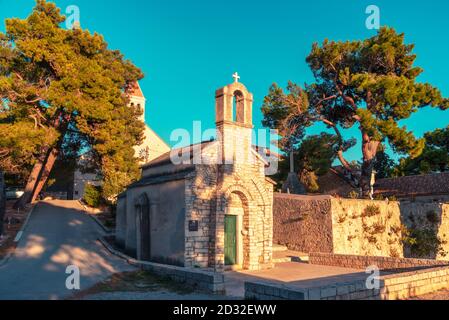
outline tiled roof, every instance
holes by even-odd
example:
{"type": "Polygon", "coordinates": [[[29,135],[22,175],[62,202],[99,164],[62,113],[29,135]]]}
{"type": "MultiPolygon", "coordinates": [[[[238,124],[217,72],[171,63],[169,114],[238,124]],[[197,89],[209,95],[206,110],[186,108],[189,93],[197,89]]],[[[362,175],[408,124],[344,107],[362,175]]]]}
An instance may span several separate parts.
{"type": "Polygon", "coordinates": [[[440,195],[449,194],[449,172],[442,173],[437,173],[420,175],[399,177],[395,178],[381,179],[377,180],[374,186],[374,194],[381,194],[385,196],[393,195],[398,197],[413,196],[440,195]]]}
{"type": "Polygon", "coordinates": [[[190,158],[184,160],[190,160],[193,158],[194,152],[196,152],[202,150],[207,146],[216,141],[213,140],[211,141],[207,141],[196,144],[193,144],[185,147],[174,149],[170,151],[165,153],[146,164],[141,167],[143,168],[154,167],[166,164],[171,163],[171,154],[173,153],[174,154],[178,153],[180,155],[186,155],[190,158]]]}
{"type": "Polygon", "coordinates": [[[138,82],[136,81],[137,82],[133,82],[127,90],[126,92],[129,96],[140,97],[144,97],[143,93],[138,82]]]}

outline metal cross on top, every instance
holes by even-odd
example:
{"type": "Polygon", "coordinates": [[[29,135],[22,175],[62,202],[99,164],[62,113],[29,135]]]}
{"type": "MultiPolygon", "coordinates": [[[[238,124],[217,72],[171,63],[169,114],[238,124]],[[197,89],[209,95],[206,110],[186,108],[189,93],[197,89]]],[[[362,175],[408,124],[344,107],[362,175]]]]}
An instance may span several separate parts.
{"type": "Polygon", "coordinates": [[[235,72],[232,77],[234,78],[234,82],[239,82],[240,77],[237,72],[235,72]]]}

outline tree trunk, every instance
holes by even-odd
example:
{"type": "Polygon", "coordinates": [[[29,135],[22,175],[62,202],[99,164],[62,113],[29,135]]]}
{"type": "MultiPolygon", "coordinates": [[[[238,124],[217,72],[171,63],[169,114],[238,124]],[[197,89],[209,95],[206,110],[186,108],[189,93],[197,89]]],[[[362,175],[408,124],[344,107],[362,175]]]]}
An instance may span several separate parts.
{"type": "Polygon", "coordinates": [[[378,147],[380,143],[379,141],[372,141],[366,133],[363,133],[362,151],[363,155],[363,162],[361,170],[360,183],[363,198],[371,198],[371,180],[375,158],[377,153],[378,147]]]}
{"type": "MultiPolygon", "coordinates": [[[[57,147],[53,148],[46,148],[41,154],[45,157],[40,157],[37,162],[34,166],[32,171],[28,179],[23,195],[18,199],[14,205],[14,208],[24,208],[26,204],[35,201],[37,196],[41,190],[47,180],[56,159],[67,129],[68,127],[68,121],[64,121],[62,126],[61,135],[57,147]],[[56,149],[56,154],[52,155],[52,154],[56,149]],[[41,181],[43,177],[45,181],[42,183],[41,181]],[[48,165],[47,163],[50,158],[50,162],[48,165]]],[[[62,112],[54,121],[54,127],[61,130],[61,122],[62,112]]]]}
{"type": "Polygon", "coordinates": [[[24,192],[24,194],[15,202],[14,207],[16,209],[22,209],[26,206],[25,205],[29,203],[33,194],[33,191],[38,180],[43,166],[44,164],[45,158],[43,159],[39,158],[37,162],[35,164],[29,176],[24,192]]]}
{"type": "Polygon", "coordinates": [[[45,164],[38,180],[32,193],[30,200],[30,202],[34,202],[42,190],[43,187],[47,181],[53,167],[60,151],[56,148],[52,148],[48,154],[47,158],[46,159],[45,164]]]}

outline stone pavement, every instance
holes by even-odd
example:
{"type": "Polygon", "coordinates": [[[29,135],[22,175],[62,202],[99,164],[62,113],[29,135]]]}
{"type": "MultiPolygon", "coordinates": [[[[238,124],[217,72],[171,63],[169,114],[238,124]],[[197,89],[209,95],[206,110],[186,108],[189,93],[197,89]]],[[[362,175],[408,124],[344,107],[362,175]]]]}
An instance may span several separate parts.
{"type": "Polygon", "coordinates": [[[327,266],[312,265],[307,263],[295,262],[286,262],[282,263],[277,263],[273,269],[257,271],[231,271],[225,273],[225,280],[226,294],[235,297],[244,297],[244,282],[261,280],[265,282],[270,282],[287,284],[294,287],[303,288],[326,285],[343,282],[351,282],[366,279],[368,275],[365,270],[327,266]]]}

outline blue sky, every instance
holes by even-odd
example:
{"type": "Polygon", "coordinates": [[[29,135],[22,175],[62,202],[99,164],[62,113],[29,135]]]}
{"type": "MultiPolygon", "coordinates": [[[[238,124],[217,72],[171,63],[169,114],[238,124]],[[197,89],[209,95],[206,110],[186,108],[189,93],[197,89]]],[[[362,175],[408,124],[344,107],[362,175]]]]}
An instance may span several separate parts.
{"type": "MultiPolygon", "coordinates": [[[[380,8],[381,25],[388,25],[406,34],[406,41],[416,45],[415,52],[418,56],[416,64],[425,70],[419,81],[428,82],[440,88],[445,96],[449,96],[449,35],[449,0],[419,1],[379,1],[349,0],[333,1],[325,0],[303,1],[235,1],[182,0],[162,1],[134,0],[56,0],[56,4],[64,10],[68,5],[77,5],[80,9],[82,27],[103,34],[112,49],[118,49],[144,71],[145,77],[141,85],[147,100],[146,122],[168,143],[172,129],[181,128],[191,130],[193,121],[201,119],[203,128],[214,128],[214,93],[216,89],[231,82],[231,75],[237,70],[241,76],[241,80],[254,95],[254,121],[256,128],[261,128],[261,103],[269,87],[274,82],[284,86],[289,79],[300,84],[313,81],[312,75],[305,61],[313,42],[320,42],[326,38],[337,40],[362,39],[373,35],[376,31],[365,28],[366,7],[372,3],[380,8]]],[[[402,123],[419,137],[425,132],[449,125],[449,111],[423,110],[402,123]]],[[[0,0],[0,20],[10,17],[26,17],[34,5],[34,0],[0,0]]],[[[347,157],[352,160],[360,160],[361,154],[359,145],[347,152],[347,157]]],[[[358,128],[345,131],[345,136],[360,139],[358,128]]],[[[324,126],[317,125],[308,132],[315,133],[322,131],[324,126]]],[[[3,21],[0,30],[5,30],[3,21]]]]}

